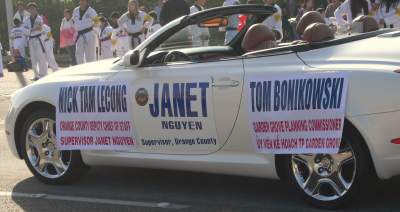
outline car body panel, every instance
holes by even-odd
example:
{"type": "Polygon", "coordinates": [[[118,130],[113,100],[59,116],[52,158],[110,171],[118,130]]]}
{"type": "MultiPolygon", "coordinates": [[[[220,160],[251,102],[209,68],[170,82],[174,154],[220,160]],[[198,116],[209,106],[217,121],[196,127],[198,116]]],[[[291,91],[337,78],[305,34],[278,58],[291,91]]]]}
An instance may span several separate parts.
{"type": "MultiPolygon", "coordinates": [[[[140,85],[139,81],[154,83],[154,81],[192,81],[198,78],[205,79],[210,85],[214,83],[226,85],[233,81],[236,86],[220,87],[213,86],[210,98],[214,101],[209,106],[214,115],[205,121],[209,124],[214,124],[219,142],[213,148],[197,149],[186,147],[177,150],[161,148],[151,149],[140,147],[135,151],[81,151],[84,162],[89,165],[107,165],[187,170],[271,178],[277,178],[274,155],[256,153],[251,140],[245,100],[242,96],[243,83],[247,74],[260,73],[267,75],[315,72],[338,71],[349,72],[350,80],[346,113],[346,117],[359,131],[365,140],[370,151],[378,176],[384,180],[400,173],[400,145],[391,144],[389,140],[400,137],[398,123],[400,119],[400,100],[397,93],[400,89],[399,79],[400,75],[394,72],[400,65],[398,57],[399,53],[395,44],[400,41],[396,33],[392,36],[368,38],[341,44],[301,51],[286,51],[280,54],[238,57],[233,60],[221,59],[213,62],[181,64],[168,64],[167,66],[151,67],[130,66],[130,52],[117,62],[110,60],[82,65],[62,70],[16,92],[12,95],[10,110],[6,118],[6,133],[10,148],[14,155],[20,158],[15,139],[17,117],[25,107],[35,102],[45,102],[51,105],[56,105],[57,87],[63,84],[99,80],[127,81],[134,87],[140,85]]],[[[157,47],[158,39],[165,40],[165,35],[183,28],[182,22],[208,15],[204,12],[175,20],[137,47],[141,55],[146,55],[157,47]]],[[[146,121],[147,116],[138,113],[146,108],[137,108],[136,114],[140,118],[135,122],[138,126],[140,133],[154,133],[146,121]]],[[[242,6],[245,14],[246,8],[262,12],[262,6],[242,6]]],[[[213,16],[225,10],[220,8],[212,11],[213,16]]],[[[231,7],[226,10],[235,10],[240,7],[231,7]]],[[[273,11],[267,8],[269,14],[273,11]]],[[[129,95],[134,98],[134,92],[129,95]]]]}

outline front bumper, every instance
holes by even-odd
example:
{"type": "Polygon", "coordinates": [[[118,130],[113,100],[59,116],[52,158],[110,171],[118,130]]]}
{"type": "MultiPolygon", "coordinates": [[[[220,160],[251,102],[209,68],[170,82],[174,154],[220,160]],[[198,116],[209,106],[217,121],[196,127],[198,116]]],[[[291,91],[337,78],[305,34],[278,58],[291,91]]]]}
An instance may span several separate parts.
{"type": "Polygon", "coordinates": [[[15,106],[14,108],[11,100],[11,105],[5,119],[5,127],[6,137],[8,144],[9,148],[12,153],[16,158],[21,159],[21,158],[18,152],[15,140],[15,134],[14,132],[15,128],[14,128],[16,121],[18,112],[17,114],[17,112],[15,106]]]}
{"type": "Polygon", "coordinates": [[[350,117],[347,117],[352,124],[357,128],[365,140],[370,151],[372,159],[374,163],[377,174],[380,179],[387,179],[400,174],[400,145],[391,143],[391,139],[400,138],[400,111],[393,111],[395,112],[390,112],[366,115],[350,117]]]}

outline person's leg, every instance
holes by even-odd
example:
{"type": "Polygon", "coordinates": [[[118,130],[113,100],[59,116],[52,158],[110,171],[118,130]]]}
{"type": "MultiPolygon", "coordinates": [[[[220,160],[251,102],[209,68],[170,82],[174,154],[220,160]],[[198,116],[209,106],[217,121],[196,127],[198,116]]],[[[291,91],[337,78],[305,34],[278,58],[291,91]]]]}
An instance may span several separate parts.
{"type": "Polygon", "coordinates": [[[46,53],[47,52],[43,52],[41,48],[40,48],[38,52],[39,58],[38,62],[39,70],[39,77],[41,78],[47,75],[48,73],[48,61],[46,53]]]}
{"type": "Polygon", "coordinates": [[[108,43],[107,41],[102,43],[105,43],[102,45],[101,54],[101,59],[108,59],[113,57],[113,54],[111,42],[108,43]]]}
{"type": "Polygon", "coordinates": [[[75,56],[77,64],[83,64],[84,62],[84,54],[85,44],[83,36],[80,36],[76,44],[76,47],[75,56]]]}
{"type": "Polygon", "coordinates": [[[71,65],[77,65],[77,63],[75,53],[76,46],[74,45],[67,47],[67,50],[70,56],[71,60],[71,65]]]}
{"type": "Polygon", "coordinates": [[[95,33],[92,31],[85,34],[86,40],[87,42],[85,46],[85,54],[86,62],[92,62],[96,60],[96,38],[97,40],[95,33]]]}
{"type": "Polygon", "coordinates": [[[4,76],[3,71],[3,63],[1,51],[0,49],[0,78],[4,76]]]}
{"type": "Polygon", "coordinates": [[[35,80],[39,79],[38,64],[39,64],[38,59],[39,61],[38,54],[39,50],[41,52],[40,44],[38,45],[37,46],[38,42],[36,39],[29,41],[29,50],[31,58],[32,68],[32,69],[34,73],[34,80],[35,80]]]}
{"type": "Polygon", "coordinates": [[[54,43],[50,41],[49,42],[51,43],[48,43],[47,48],[47,52],[49,65],[50,67],[53,71],[57,71],[59,68],[57,63],[55,59],[53,45],[54,47],[54,43]]]}

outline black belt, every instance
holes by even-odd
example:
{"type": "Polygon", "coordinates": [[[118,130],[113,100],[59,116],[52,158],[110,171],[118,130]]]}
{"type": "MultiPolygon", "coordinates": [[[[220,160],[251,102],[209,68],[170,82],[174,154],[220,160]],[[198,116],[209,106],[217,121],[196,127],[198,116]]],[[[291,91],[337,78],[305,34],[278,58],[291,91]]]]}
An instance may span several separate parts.
{"type": "Polygon", "coordinates": [[[49,41],[49,38],[48,38],[44,40],[45,42],[49,41]]]}
{"type": "Polygon", "coordinates": [[[136,39],[134,38],[138,39],[138,44],[142,43],[141,42],[141,40],[139,36],[144,33],[140,32],[137,32],[135,33],[128,33],[129,36],[131,36],[131,41],[132,49],[136,48],[135,47],[134,39],[136,39]]]}
{"type": "Polygon", "coordinates": [[[14,39],[19,39],[23,37],[21,36],[18,36],[14,37],[14,39]]]}
{"type": "Polygon", "coordinates": [[[229,31],[238,30],[238,28],[236,27],[226,27],[226,30],[229,31]]]}
{"type": "Polygon", "coordinates": [[[85,34],[93,30],[93,27],[91,27],[78,31],[78,33],[75,43],[77,43],[80,37],[85,34]]]}
{"type": "Polygon", "coordinates": [[[100,42],[102,42],[106,41],[111,40],[111,36],[110,36],[100,39],[100,42]]]}
{"type": "Polygon", "coordinates": [[[39,35],[31,36],[29,37],[30,41],[32,39],[38,39],[41,46],[42,52],[45,53],[46,53],[44,46],[41,39],[40,38],[41,34],[37,34],[39,35]]]}

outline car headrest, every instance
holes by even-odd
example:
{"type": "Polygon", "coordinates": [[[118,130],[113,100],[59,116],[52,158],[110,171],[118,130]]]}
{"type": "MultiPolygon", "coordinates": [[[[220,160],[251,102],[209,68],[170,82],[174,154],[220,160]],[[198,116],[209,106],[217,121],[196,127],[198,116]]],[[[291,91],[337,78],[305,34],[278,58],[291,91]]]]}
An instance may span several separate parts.
{"type": "Polygon", "coordinates": [[[364,33],[367,32],[375,31],[379,29],[379,25],[378,23],[373,17],[364,15],[360,15],[354,19],[351,26],[352,32],[364,33]]]}
{"type": "Polygon", "coordinates": [[[324,19],[320,13],[315,11],[310,11],[308,12],[307,12],[302,16],[297,24],[296,29],[296,30],[299,35],[303,35],[305,29],[310,25],[314,23],[321,23],[325,24],[325,20],[324,19]]]}
{"type": "Polygon", "coordinates": [[[254,24],[249,28],[244,37],[241,44],[242,48],[246,51],[253,51],[275,47],[276,43],[275,33],[268,27],[266,25],[262,24],[254,24]]]}
{"type": "Polygon", "coordinates": [[[328,25],[321,23],[314,23],[310,25],[304,30],[303,36],[303,40],[304,40],[310,43],[317,42],[319,42],[329,40],[334,38],[334,35],[332,31],[328,25]]]}

